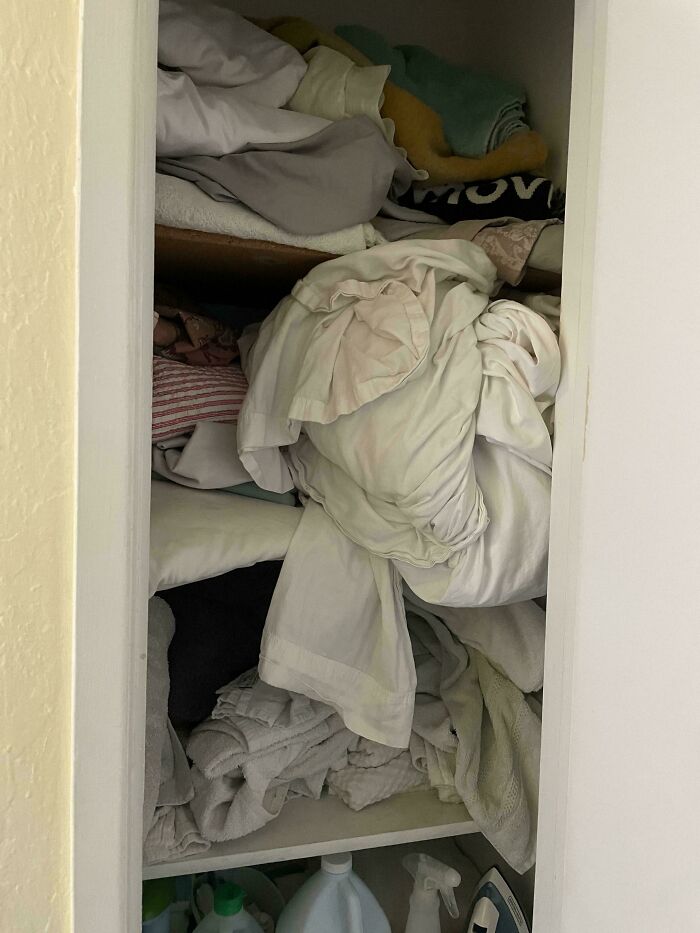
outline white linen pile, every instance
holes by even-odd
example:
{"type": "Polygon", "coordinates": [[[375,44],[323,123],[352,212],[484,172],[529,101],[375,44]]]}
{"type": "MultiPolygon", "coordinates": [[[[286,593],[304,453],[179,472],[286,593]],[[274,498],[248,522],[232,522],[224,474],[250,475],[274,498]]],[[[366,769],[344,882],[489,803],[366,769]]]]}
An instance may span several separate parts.
{"type": "Polygon", "coordinates": [[[184,0],[160,0],[158,48],[159,61],[156,147],[158,171],[193,183],[214,200],[243,204],[288,234],[308,237],[328,234],[367,223],[376,216],[390,193],[397,198],[426,174],[411,167],[404,151],[393,145],[393,127],[387,128],[378,115],[387,68],[350,69],[350,74],[330,68],[345,106],[330,109],[331,120],[302,109],[317,110],[320,60],[311,59],[314,77],[301,88],[310,66],[294,48],[230,10],[207,3],[192,5],[184,0]],[[285,106],[295,97],[294,109],[285,106]]]}
{"type": "Polygon", "coordinates": [[[513,867],[524,872],[534,861],[537,812],[537,770],[540,742],[540,717],[523,691],[536,691],[542,687],[544,644],[544,612],[531,602],[504,608],[449,610],[449,627],[434,614],[440,608],[407,599],[408,616],[418,675],[416,702],[409,749],[402,749],[374,742],[350,732],[329,705],[265,684],[253,670],[221,689],[213,715],[193,730],[187,746],[195,792],[190,804],[201,838],[214,842],[235,839],[255,831],[278,816],[287,800],[301,796],[319,799],[325,786],[355,811],[400,793],[433,788],[444,802],[463,803],[484,834],[513,867]]]}
{"type": "Polygon", "coordinates": [[[377,742],[407,748],[411,734],[416,679],[401,590],[402,578],[419,598],[433,604],[459,607],[510,604],[545,594],[552,450],[549,422],[561,368],[557,339],[545,317],[514,301],[489,302],[496,269],[481,249],[468,241],[412,241],[381,246],[317,266],[267,318],[244,364],[250,387],[239,418],[237,437],[241,462],[260,487],[285,492],[280,463],[288,463],[308,502],[288,550],[266,624],[259,663],[263,680],[331,705],[351,730],[377,742]]]}
{"type": "Polygon", "coordinates": [[[214,841],[238,838],[258,829],[277,816],[289,796],[320,797],[329,768],[342,768],[354,738],[332,709],[300,695],[293,695],[262,683],[253,672],[239,678],[222,691],[211,718],[194,729],[187,746],[187,753],[194,763],[193,776],[196,794],[191,806],[202,835],[214,841]]]}

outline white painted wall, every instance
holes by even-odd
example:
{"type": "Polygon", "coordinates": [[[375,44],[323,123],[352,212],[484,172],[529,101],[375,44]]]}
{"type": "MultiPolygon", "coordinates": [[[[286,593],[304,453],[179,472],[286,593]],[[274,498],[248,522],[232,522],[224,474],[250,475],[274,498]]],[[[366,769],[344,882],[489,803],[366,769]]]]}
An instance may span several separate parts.
{"type": "Polygon", "coordinates": [[[0,320],[2,329],[0,367],[0,448],[2,455],[0,494],[0,899],[0,929],[9,933],[69,933],[71,926],[70,800],[71,780],[71,658],[74,594],[75,416],[76,246],[75,242],[76,120],[79,19],[78,3],[68,0],[47,10],[46,0],[3,0],[0,16],[0,68],[3,77],[0,110],[3,139],[0,149],[0,320]]]}
{"type": "Polygon", "coordinates": [[[696,927],[700,767],[700,515],[699,316],[693,287],[699,249],[700,177],[693,169],[700,157],[697,99],[700,86],[700,7],[695,0],[580,0],[577,10],[572,156],[569,168],[569,209],[578,222],[568,231],[565,258],[564,324],[567,341],[578,342],[578,358],[570,358],[570,375],[560,419],[564,439],[555,469],[549,611],[541,809],[534,933],[588,933],[592,930],[648,933],[696,927]],[[583,109],[592,95],[594,105],[588,121],[583,109]]]}
{"type": "Polygon", "coordinates": [[[462,15],[464,48],[460,57],[475,67],[520,82],[528,93],[529,118],[532,126],[542,134],[550,146],[549,173],[561,186],[565,185],[568,145],[574,10],[574,0],[470,0],[462,5],[462,15]]]}

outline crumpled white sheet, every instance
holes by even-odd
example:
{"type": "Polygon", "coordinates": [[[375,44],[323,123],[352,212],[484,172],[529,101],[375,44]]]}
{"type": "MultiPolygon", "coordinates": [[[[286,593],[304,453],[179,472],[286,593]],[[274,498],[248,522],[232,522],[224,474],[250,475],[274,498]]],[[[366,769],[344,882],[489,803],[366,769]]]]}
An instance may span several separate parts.
{"type": "Polygon", "coordinates": [[[182,0],[160,0],[158,54],[160,64],[172,70],[158,69],[158,88],[156,150],[159,157],[181,157],[191,155],[221,155],[240,151],[251,145],[295,141],[307,138],[330,124],[327,120],[282,109],[295,92],[307,69],[306,63],[295,49],[246,20],[231,10],[208,3],[193,5],[182,0]]]}
{"type": "Polygon", "coordinates": [[[279,462],[290,462],[297,486],[333,520],[326,523],[310,502],[288,552],[263,637],[260,675],[281,687],[307,693],[334,706],[351,730],[381,743],[406,746],[411,733],[413,671],[401,600],[396,598],[397,570],[415,594],[428,603],[455,606],[492,606],[532,599],[546,591],[552,444],[547,423],[559,378],[560,358],[556,337],[544,317],[527,307],[508,300],[488,303],[495,270],[481,249],[468,242],[448,240],[392,244],[323,264],[312,271],[263,323],[245,364],[250,387],[239,418],[238,442],[241,461],[261,487],[281,491],[279,462]]]}
{"type": "Polygon", "coordinates": [[[262,679],[283,689],[303,693],[334,708],[352,731],[383,744],[406,747],[410,736],[415,686],[414,664],[405,617],[400,578],[389,562],[358,546],[342,534],[319,505],[311,500],[307,503],[289,547],[267,616],[260,652],[259,669],[262,679]]]}

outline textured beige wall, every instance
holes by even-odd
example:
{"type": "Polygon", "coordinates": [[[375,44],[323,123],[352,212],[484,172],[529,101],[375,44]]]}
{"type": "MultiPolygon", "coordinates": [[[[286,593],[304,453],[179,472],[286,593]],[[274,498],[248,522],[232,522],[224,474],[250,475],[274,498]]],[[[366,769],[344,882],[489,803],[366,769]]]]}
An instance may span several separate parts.
{"type": "Polygon", "coordinates": [[[0,125],[3,131],[0,146],[0,335],[0,448],[3,454],[0,499],[0,928],[15,933],[63,932],[70,930],[70,725],[74,476],[74,418],[76,98],[79,13],[77,0],[2,0],[0,35],[0,125]]]}

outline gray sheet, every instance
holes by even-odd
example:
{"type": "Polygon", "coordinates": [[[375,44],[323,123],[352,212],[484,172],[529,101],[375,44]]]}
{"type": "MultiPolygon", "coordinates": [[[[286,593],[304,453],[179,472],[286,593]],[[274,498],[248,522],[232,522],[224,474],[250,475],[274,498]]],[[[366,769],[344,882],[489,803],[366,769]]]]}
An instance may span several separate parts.
{"type": "Polygon", "coordinates": [[[183,178],[194,183],[214,199],[221,201],[240,201],[286,231],[301,234],[321,234],[368,221],[376,216],[389,193],[396,196],[408,189],[415,172],[400,151],[389,144],[373,122],[364,115],[336,122],[302,141],[261,145],[251,150],[217,157],[205,156],[159,159],[157,165],[158,171],[183,178]]]}

